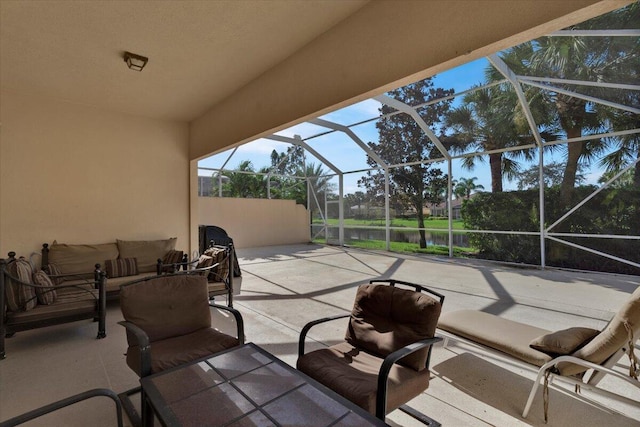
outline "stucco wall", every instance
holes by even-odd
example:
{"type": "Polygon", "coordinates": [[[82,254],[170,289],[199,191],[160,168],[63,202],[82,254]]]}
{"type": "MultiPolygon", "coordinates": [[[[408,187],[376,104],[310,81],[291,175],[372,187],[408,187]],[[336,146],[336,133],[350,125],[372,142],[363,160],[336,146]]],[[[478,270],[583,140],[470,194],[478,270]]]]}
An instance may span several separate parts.
{"type": "Polygon", "coordinates": [[[117,238],[135,240],[177,237],[179,248],[189,249],[189,193],[188,127],[186,123],[160,121],[65,103],[54,100],[2,91],[0,105],[0,258],[11,250],[26,256],[40,249],[42,243],[56,240],[61,243],[99,243],[113,241],[117,238]]]}
{"type": "Polygon", "coordinates": [[[199,197],[198,201],[199,209],[199,225],[215,225],[224,229],[232,237],[237,248],[303,243],[310,241],[309,217],[306,208],[290,200],[279,200],[257,199],[199,197]]]}

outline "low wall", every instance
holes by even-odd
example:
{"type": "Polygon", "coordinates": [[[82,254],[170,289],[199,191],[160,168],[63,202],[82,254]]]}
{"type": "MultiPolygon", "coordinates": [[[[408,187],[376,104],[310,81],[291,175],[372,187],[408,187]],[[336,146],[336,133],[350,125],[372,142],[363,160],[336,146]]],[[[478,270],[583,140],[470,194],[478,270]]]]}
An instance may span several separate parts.
{"type": "Polygon", "coordinates": [[[292,200],[281,200],[208,197],[198,197],[199,225],[214,225],[225,229],[234,242],[236,248],[267,246],[288,244],[305,243],[310,241],[310,235],[309,216],[305,207],[296,203],[292,200]]]}

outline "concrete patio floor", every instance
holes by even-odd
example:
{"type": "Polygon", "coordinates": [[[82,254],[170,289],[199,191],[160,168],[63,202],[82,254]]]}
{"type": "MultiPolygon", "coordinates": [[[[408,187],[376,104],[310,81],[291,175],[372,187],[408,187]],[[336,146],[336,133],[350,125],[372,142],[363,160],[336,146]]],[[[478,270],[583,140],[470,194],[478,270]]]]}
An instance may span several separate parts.
{"type": "MultiPolygon", "coordinates": [[[[379,278],[392,278],[422,284],[446,295],[443,312],[466,308],[477,309],[550,330],[579,326],[602,328],[640,283],[640,278],[633,276],[520,268],[481,261],[395,254],[308,244],[244,249],[237,250],[243,275],[234,305],[244,316],[247,340],[256,343],[295,367],[299,331],[309,320],[350,311],[357,285],[379,278]]],[[[7,340],[7,359],[0,362],[0,421],[53,401],[91,388],[104,387],[120,392],[138,385],[138,378],[125,364],[126,337],[123,328],[116,323],[123,319],[116,301],[108,305],[106,340],[95,340],[96,324],[85,321],[20,333],[7,340]]],[[[537,395],[527,420],[521,414],[536,372],[532,369],[471,345],[455,343],[445,349],[440,345],[434,348],[431,361],[432,381],[427,391],[411,401],[410,405],[446,426],[497,426],[544,425],[541,391],[537,395]]],[[[627,403],[612,402],[600,396],[587,400],[553,387],[550,392],[549,426],[613,425],[640,426],[640,392],[618,380],[605,379],[601,385],[631,398],[627,403]]],[[[60,426],[115,426],[114,406],[107,400],[93,399],[43,418],[29,425],[60,426]]],[[[308,350],[336,342],[344,336],[346,322],[341,320],[313,328],[307,341],[308,350]]],[[[422,424],[395,410],[386,420],[391,426],[417,426],[422,424]]],[[[216,312],[216,323],[224,331],[233,331],[233,325],[228,317],[216,312]]],[[[616,369],[628,373],[628,360],[622,359],[616,369]]],[[[583,392],[583,396],[592,397],[591,393],[583,392]]]]}

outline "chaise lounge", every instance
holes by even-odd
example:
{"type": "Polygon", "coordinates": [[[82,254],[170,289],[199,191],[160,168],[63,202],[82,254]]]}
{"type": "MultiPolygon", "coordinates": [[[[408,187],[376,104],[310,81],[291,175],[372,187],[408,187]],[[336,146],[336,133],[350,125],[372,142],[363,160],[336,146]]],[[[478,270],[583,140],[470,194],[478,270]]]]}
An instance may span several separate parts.
{"type": "Polygon", "coordinates": [[[615,377],[632,385],[640,391],[638,359],[634,353],[634,347],[640,331],[640,287],[638,287],[628,300],[613,317],[604,329],[600,331],[588,328],[576,327],[554,332],[502,318],[498,316],[474,310],[464,310],[445,313],[439,319],[438,328],[445,339],[445,348],[449,339],[467,341],[496,350],[528,365],[538,367],[538,374],[524,409],[522,416],[526,419],[540,383],[544,377],[545,421],[547,417],[547,386],[555,376],[580,387],[604,394],[612,395],[596,386],[605,375],[615,377]],[[626,353],[629,357],[630,365],[629,377],[611,369],[626,353]]]}

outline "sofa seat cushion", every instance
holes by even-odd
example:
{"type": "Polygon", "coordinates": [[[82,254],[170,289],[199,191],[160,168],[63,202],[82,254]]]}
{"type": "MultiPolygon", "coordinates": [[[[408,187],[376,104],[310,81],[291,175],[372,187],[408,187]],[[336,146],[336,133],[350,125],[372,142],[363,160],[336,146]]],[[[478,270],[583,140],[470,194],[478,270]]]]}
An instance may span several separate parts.
{"type": "Polygon", "coordinates": [[[57,290],[57,297],[55,303],[48,305],[38,305],[34,308],[25,312],[7,312],[7,322],[13,324],[29,323],[39,321],[46,321],[63,317],[72,316],[95,312],[98,299],[98,291],[94,289],[89,289],[85,290],[77,289],[62,288],[57,290]]]}
{"type": "MultiPolygon", "coordinates": [[[[55,242],[49,247],[48,260],[49,264],[54,264],[59,270],[60,274],[87,274],[91,278],[96,264],[104,265],[105,260],[118,258],[119,251],[116,243],[109,243],[92,245],[74,244],[59,244],[55,242]]],[[[50,271],[51,275],[55,273],[50,271]]]]}
{"type": "MultiPolygon", "coordinates": [[[[309,352],[298,359],[297,368],[303,372],[369,412],[375,415],[377,384],[377,378],[383,359],[359,350],[345,342],[325,349],[309,352]]],[[[387,413],[397,408],[407,401],[418,395],[429,386],[430,371],[426,369],[418,371],[394,363],[388,378],[387,401],[387,413]]]]}
{"type": "MultiPolygon", "coordinates": [[[[235,338],[217,331],[211,328],[204,328],[189,334],[152,342],[150,347],[152,363],[151,372],[156,373],[230,348],[240,345],[239,341],[235,338]]],[[[141,376],[139,346],[130,346],[127,353],[127,363],[131,369],[141,376]]]]}
{"type": "Polygon", "coordinates": [[[541,366],[553,358],[547,354],[529,347],[530,342],[540,336],[549,334],[550,331],[514,321],[484,312],[473,310],[461,310],[442,314],[438,322],[438,328],[510,355],[533,365],[541,366]]]}
{"type": "Polygon", "coordinates": [[[151,276],[156,275],[152,273],[143,273],[132,276],[125,276],[113,278],[105,278],[105,288],[107,293],[118,293],[121,285],[138,280],[151,276]]]}

